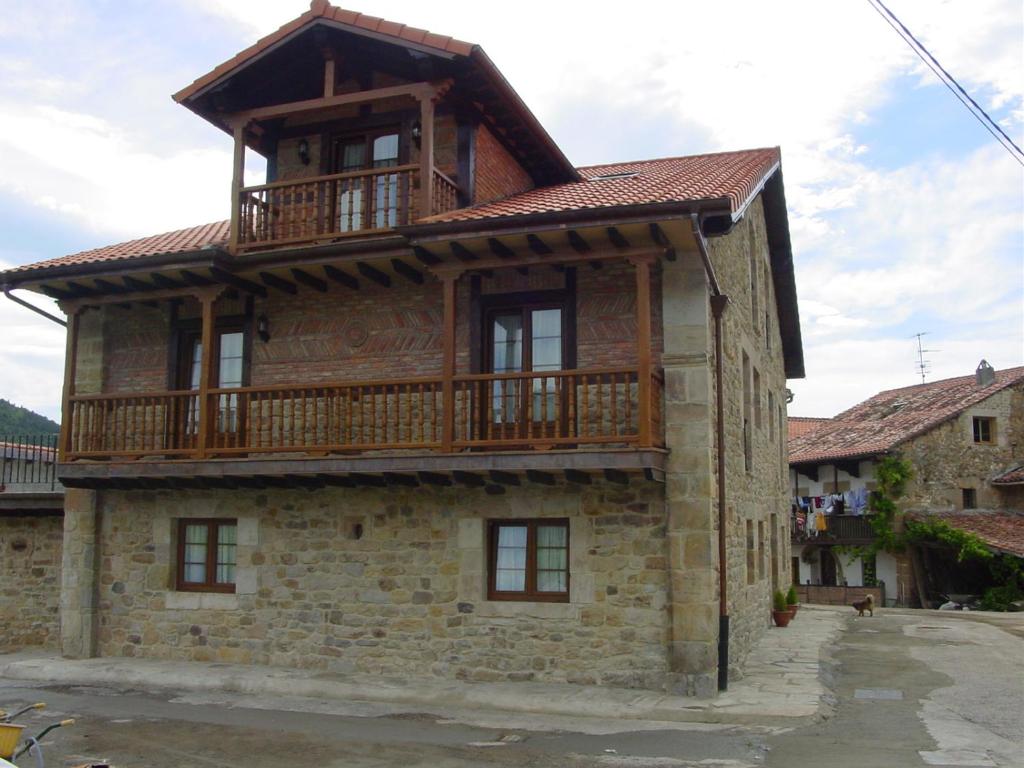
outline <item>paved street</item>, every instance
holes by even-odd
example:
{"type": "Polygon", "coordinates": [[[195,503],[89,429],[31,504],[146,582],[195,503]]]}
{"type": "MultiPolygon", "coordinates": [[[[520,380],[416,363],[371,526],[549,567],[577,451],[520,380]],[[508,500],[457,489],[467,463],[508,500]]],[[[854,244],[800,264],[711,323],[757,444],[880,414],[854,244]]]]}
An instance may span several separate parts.
{"type": "MultiPolygon", "coordinates": [[[[719,700],[686,711],[686,722],[500,711],[476,707],[289,697],[104,684],[3,679],[0,683],[0,707],[35,700],[47,700],[50,712],[27,723],[70,716],[79,719],[75,727],[59,731],[49,751],[50,765],[67,766],[104,758],[116,766],[243,766],[255,768],[295,763],[352,768],[433,766],[456,768],[467,766],[718,766],[736,768],[813,765],[871,767],[940,765],[1009,767],[1023,765],[1024,659],[1024,617],[887,610],[859,619],[846,612],[804,610],[787,631],[774,630],[748,668],[750,675],[719,700]],[[807,665],[807,647],[824,649],[821,687],[807,665]],[[774,693],[779,703],[771,708],[765,703],[774,693]],[[808,707],[809,698],[821,698],[817,706],[808,707]]],[[[639,694],[636,700],[646,707],[651,701],[639,694]]]]}

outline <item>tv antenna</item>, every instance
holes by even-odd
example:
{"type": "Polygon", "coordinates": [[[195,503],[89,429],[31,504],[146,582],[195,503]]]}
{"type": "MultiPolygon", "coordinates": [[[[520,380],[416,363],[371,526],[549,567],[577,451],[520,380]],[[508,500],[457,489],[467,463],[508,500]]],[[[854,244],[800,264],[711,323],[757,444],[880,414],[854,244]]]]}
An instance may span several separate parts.
{"type": "Polygon", "coordinates": [[[933,349],[924,349],[922,343],[922,337],[929,332],[920,332],[913,336],[917,342],[917,362],[915,366],[921,378],[921,383],[925,383],[926,379],[926,374],[931,372],[931,361],[924,357],[925,353],[936,352],[941,350],[933,349]]]}

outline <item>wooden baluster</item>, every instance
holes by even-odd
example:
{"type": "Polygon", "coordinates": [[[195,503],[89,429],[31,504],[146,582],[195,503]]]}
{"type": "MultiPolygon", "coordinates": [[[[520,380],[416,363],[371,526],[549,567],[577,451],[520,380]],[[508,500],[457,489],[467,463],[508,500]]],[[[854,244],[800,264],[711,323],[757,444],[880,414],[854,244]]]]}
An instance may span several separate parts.
{"type": "Polygon", "coordinates": [[[610,383],[610,398],[611,415],[610,434],[615,437],[619,434],[618,411],[618,404],[617,400],[618,394],[618,374],[613,372],[609,375],[610,383]]]}
{"type": "Polygon", "coordinates": [[[625,401],[624,434],[631,434],[633,420],[632,415],[633,409],[632,405],[633,399],[631,382],[632,376],[629,372],[622,374],[623,378],[625,394],[625,401]]]}

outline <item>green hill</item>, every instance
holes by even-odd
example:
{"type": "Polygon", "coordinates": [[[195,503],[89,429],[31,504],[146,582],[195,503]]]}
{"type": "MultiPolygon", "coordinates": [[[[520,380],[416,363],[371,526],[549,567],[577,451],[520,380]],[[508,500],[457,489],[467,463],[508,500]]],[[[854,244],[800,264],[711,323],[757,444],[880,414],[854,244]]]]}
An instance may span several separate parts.
{"type": "Polygon", "coordinates": [[[59,424],[46,417],[27,409],[13,404],[0,398],[0,436],[7,437],[44,435],[57,434],[60,429],[59,424]]]}

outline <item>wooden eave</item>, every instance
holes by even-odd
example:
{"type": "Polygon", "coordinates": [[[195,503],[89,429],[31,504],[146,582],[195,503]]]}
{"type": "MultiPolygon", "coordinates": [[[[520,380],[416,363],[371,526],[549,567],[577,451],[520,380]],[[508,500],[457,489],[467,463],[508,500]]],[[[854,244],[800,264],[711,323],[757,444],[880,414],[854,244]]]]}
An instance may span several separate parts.
{"type": "Polygon", "coordinates": [[[632,482],[664,482],[667,450],[653,449],[563,450],[446,454],[426,453],[384,456],[272,457],[233,459],[76,462],[58,464],[58,477],[65,487],[123,489],[277,487],[317,489],[326,486],[359,487],[418,486],[464,486],[485,489],[488,493],[503,492],[505,485],[545,484],[586,484],[598,480],[626,486],[632,482]]]}

